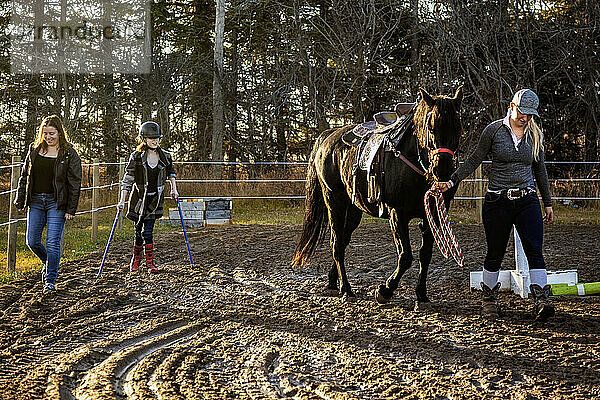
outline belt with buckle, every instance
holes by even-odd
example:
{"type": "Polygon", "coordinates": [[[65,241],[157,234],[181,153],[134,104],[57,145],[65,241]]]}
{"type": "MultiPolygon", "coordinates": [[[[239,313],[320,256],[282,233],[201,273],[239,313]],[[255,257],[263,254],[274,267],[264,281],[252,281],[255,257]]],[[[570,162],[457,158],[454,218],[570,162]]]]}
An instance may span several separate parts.
{"type": "Polygon", "coordinates": [[[505,189],[496,191],[494,190],[490,190],[490,192],[500,195],[509,199],[510,200],[514,200],[519,199],[525,196],[535,192],[535,190],[530,188],[518,189],[520,188],[512,188],[510,189],[505,189]]]}

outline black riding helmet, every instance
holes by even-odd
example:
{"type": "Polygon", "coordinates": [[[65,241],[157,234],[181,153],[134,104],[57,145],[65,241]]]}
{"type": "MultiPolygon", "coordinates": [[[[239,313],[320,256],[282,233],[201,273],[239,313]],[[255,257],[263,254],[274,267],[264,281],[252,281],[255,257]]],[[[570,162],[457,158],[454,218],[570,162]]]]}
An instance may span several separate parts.
{"type": "Polygon", "coordinates": [[[156,122],[148,121],[143,123],[140,127],[139,132],[139,136],[142,138],[161,138],[162,134],[159,126],[156,122]]]}

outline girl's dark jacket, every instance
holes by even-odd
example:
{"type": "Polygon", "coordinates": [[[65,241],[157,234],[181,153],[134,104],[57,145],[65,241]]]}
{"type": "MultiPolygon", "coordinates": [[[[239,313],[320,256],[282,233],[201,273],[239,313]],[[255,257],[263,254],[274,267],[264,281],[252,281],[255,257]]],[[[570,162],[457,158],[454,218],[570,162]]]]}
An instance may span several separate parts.
{"type": "MultiPolygon", "coordinates": [[[[82,174],[81,161],[79,156],[75,150],[70,144],[59,150],[55,163],[54,172],[54,179],[53,183],[55,199],[57,203],[57,210],[64,210],[67,214],[75,215],[79,200],[82,174]]],[[[32,188],[32,170],[36,157],[39,155],[42,145],[35,147],[33,142],[29,148],[21,173],[17,190],[17,196],[14,203],[18,210],[30,205],[32,188]]]]}
{"type": "Polygon", "coordinates": [[[159,218],[163,215],[164,195],[164,189],[167,178],[176,177],[171,154],[158,147],[157,152],[159,156],[158,169],[159,167],[157,187],[158,191],[158,196],[151,197],[152,201],[150,204],[146,204],[148,181],[148,173],[147,152],[134,151],[130,156],[123,179],[121,188],[131,192],[129,202],[127,217],[135,222],[139,222],[145,219],[155,219],[159,218]]]}

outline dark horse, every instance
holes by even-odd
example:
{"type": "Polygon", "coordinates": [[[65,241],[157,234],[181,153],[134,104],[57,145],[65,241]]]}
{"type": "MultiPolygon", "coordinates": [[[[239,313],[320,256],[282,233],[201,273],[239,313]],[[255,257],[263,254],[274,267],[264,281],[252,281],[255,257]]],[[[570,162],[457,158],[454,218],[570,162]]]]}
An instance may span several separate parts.
{"type": "MultiPolygon", "coordinates": [[[[419,253],[420,269],[416,290],[417,302],[427,302],[426,281],[434,239],[426,218],[423,199],[433,180],[448,181],[456,166],[456,155],[462,130],[460,108],[463,95],[461,86],[452,97],[432,96],[420,88],[421,100],[414,110],[412,123],[396,148],[397,152],[385,151],[383,158],[383,208],[387,214],[398,256],[397,268],[384,285],[380,285],[375,294],[376,300],[382,304],[391,299],[402,275],[411,266],[413,259],[408,230],[409,220],[421,217],[422,243],[419,253]],[[422,173],[431,179],[426,179],[422,173]]],[[[295,268],[306,265],[325,232],[328,220],[330,228],[334,263],[328,275],[329,280],[327,290],[338,290],[338,277],[341,284],[339,293],[345,297],[355,297],[347,277],[344,262],[345,250],[350,241],[352,233],[360,223],[363,213],[379,217],[379,206],[367,200],[368,183],[365,170],[357,169],[354,201],[352,201],[353,185],[352,169],[358,149],[345,144],[340,138],[355,125],[325,130],[317,140],[311,152],[307,175],[305,213],[302,233],[292,263],[295,268]]],[[[456,186],[444,193],[444,200],[447,208],[456,191],[456,186]]]]}

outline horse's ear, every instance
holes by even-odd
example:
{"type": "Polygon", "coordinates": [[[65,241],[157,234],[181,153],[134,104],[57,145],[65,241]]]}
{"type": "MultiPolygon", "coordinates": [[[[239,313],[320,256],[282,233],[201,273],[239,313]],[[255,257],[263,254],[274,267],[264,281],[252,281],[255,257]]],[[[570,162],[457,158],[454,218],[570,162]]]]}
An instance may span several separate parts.
{"type": "Polygon", "coordinates": [[[420,93],[422,98],[430,108],[433,108],[435,104],[435,100],[433,99],[431,95],[428,94],[423,88],[419,88],[420,93]]]}
{"type": "Polygon", "coordinates": [[[463,96],[463,87],[462,85],[456,90],[454,98],[455,99],[458,101],[459,106],[459,108],[462,102],[463,96]]]}

